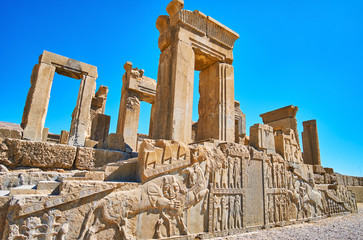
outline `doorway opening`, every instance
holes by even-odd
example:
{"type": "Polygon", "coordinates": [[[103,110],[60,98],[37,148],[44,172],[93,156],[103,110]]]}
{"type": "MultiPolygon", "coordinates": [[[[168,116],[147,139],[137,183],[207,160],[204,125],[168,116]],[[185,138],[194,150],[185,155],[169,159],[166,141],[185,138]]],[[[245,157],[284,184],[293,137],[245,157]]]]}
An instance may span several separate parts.
{"type": "Polygon", "coordinates": [[[148,103],[149,102],[140,101],[140,113],[139,118],[137,138],[136,151],[138,151],[139,146],[142,142],[145,139],[149,138],[150,119],[151,115],[151,110],[152,104],[148,103]]]}
{"type": "Polygon", "coordinates": [[[196,142],[197,136],[196,137],[197,132],[197,128],[199,117],[199,107],[198,109],[200,96],[199,87],[199,77],[200,71],[195,70],[194,73],[194,77],[193,96],[192,117],[192,142],[196,142]]]}
{"type": "Polygon", "coordinates": [[[76,106],[77,100],[80,84],[80,80],[75,81],[75,79],[58,74],[55,73],[54,78],[52,85],[49,102],[47,115],[44,127],[49,129],[47,141],[54,142],[59,142],[60,134],[62,130],[70,131],[70,126],[72,119],[72,114],[76,106]]]}

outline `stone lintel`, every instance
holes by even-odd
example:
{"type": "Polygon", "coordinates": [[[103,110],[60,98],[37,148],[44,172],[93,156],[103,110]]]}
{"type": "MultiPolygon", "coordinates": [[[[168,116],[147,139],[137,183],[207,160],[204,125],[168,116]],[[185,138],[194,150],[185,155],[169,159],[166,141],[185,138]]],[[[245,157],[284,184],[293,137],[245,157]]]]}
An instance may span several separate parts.
{"type": "Polygon", "coordinates": [[[200,34],[205,35],[209,38],[217,42],[222,45],[228,49],[233,49],[235,41],[239,38],[239,34],[227,27],[211,17],[204,14],[199,11],[194,11],[194,12],[187,10],[181,10],[177,16],[178,20],[177,22],[181,24],[190,28],[200,34]]]}
{"type": "Polygon", "coordinates": [[[267,124],[267,123],[283,119],[290,118],[295,118],[298,108],[297,106],[290,105],[276,110],[275,110],[261,114],[260,117],[262,117],[264,123],[267,124]]]}
{"type": "Polygon", "coordinates": [[[90,65],[70,58],[66,57],[44,50],[42,55],[41,55],[39,59],[39,63],[44,63],[55,66],[56,68],[56,72],[59,74],[78,79],[81,79],[82,74],[83,75],[87,75],[96,78],[98,77],[97,68],[96,66],[90,65]]]}

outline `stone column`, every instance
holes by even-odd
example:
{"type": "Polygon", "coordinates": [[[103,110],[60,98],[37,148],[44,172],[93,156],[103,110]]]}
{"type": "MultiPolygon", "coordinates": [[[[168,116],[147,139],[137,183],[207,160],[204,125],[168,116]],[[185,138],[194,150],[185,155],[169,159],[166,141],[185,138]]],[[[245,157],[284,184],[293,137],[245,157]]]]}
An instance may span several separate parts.
{"type": "Polygon", "coordinates": [[[199,79],[199,86],[200,98],[198,108],[199,116],[197,134],[197,139],[202,140],[210,138],[231,142],[235,142],[235,111],[234,88],[234,70],[232,65],[224,63],[219,63],[217,62],[201,72],[199,79]]]}
{"type": "Polygon", "coordinates": [[[131,93],[128,93],[124,90],[121,95],[121,100],[120,105],[118,122],[117,127],[117,133],[124,137],[125,143],[129,145],[135,152],[137,143],[137,136],[139,120],[140,110],[140,102],[138,98],[131,93]]]}
{"type": "Polygon", "coordinates": [[[303,127],[304,129],[302,133],[303,147],[303,159],[305,164],[320,165],[321,165],[319,144],[317,127],[316,120],[309,120],[311,121],[307,121],[303,122],[303,127]]]}
{"type": "Polygon", "coordinates": [[[155,106],[154,105],[151,118],[152,120],[152,126],[151,137],[155,139],[166,139],[179,141],[187,143],[191,142],[192,121],[193,90],[195,55],[191,46],[181,41],[177,41],[177,42],[166,48],[161,54],[159,62],[159,66],[157,82],[155,106]]]}
{"type": "Polygon", "coordinates": [[[84,146],[85,140],[88,136],[91,123],[90,112],[92,99],[94,95],[96,85],[95,78],[83,74],[81,82],[76,106],[74,111],[72,114],[72,119],[69,139],[68,144],[75,146],[84,146]]]}
{"type": "Polygon", "coordinates": [[[43,131],[49,103],[50,95],[51,88],[55,71],[55,67],[51,65],[43,63],[35,65],[32,72],[31,79],[31,86],[29,91],[24,109],[21,126],[24,130],[23,135],[23,139],[35,141],[42,141],[43,131]]]}

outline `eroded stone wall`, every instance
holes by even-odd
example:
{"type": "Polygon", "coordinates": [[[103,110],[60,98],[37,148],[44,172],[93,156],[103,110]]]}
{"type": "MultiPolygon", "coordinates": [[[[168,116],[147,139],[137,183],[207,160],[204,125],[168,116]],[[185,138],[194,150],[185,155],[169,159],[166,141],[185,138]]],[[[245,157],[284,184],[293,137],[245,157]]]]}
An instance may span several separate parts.
{"type": "Polygon", "coordinates": [[[105,174],[115,167],[127,169],[126,165],[119,165],[99,163],[107,167],[94,172],[85,172],[81,175],[68,176],[58,180],[58,192],[45,195],[35,189],[31,195],[25,195],[24,190],[15,191],[7,197],[2,197],[2,208],[7,214],[3,237],[11,239],[22,237],[53,236],[66,239],[145,239],[174,237],[175,238],[202,235],[206,237],[227,235],[247,231],[248,229],[283,225],[315,218],[356,211],[355,197],[345,186],[332,182],[328,184],[316,184],[314,180],[314,170],[312,166],[301,163],[289,162],[277,153],[271,153],[248,146],[231,143],[186,145],[180,142],[164,140],[144,140],[140,147],[138,160],[128,163],[136,167],[135,172],[140,182],[125,182],[126,177],[115,182],[104,181],[105,174]]]}

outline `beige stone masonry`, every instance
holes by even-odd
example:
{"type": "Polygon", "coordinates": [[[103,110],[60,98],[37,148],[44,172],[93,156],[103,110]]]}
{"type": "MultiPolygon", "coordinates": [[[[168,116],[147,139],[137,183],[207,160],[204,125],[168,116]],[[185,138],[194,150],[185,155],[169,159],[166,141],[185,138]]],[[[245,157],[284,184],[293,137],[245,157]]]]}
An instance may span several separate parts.
{"type": "MultiPolygon", "coordinates": [[[[211,97],[206,94],[201,95],[199,108],[204,108],[211,98],[215,98],[211,104],[215,106],[215,102],[221,101],[216,109],[210,108],[214,113],[212,124],[218,126],[213,130],[205,130],[210,126],[200,126],[206,123],[204,115],[200,119],[202,123],[198,125],[200,135],[196,139],[214,138],[220,140],[234,141],[234,114],[229,113],[234,111],[234,80],[232,63],[233,59],[233,45],[239,35],[210,17],[198,11],[191,12],[183,9],[185,3],[181,0],[175,0],[170,2],[166,9],[170,16],[159,16],[156,25],[160,33],[159,40],[160,55],[155,104],[152,111],[151,137],[155,139],[167,139],[181,141],[187,143],[192,142],[192,113],[194,70],[202,71],[200,77],[206,77],[204,81],[210,85],[210,89],[215,88],[219,90],[211,97]]],[[[208,90],[200,89],[201,94],[208,90]]],[[[199,109],[199,113],[206,110],[199,109]]]]}
{"type": "Polygon", "coordinates": [[[303,122],[304,131],[302,132],[303,148],[303,153],[304,163],[306,164],[321,165],[319,144],[318,133],[316,122],[316,120],[309,120],[311,121],[307,121],[303,122]]]}
{"type": "Polygon", "coordinates": [[[202,71],[199,78],[199,85],[200,99],[198,107],[199,115],[197,135],[197,139],[198,141],[211,138],[231,142],[235,142],[235,111],[233,67],[231,65],[223,63],[216,63],[203,71],[202,71]]]}
{"type": "Polygon", "coordinates": [[[81,82],[76,107],[72,115],[72,121],[70,133],[69,144],[77,146],[84,145],[84,142],[90,127],[90,111],[91,103],[95,88],[95,81],[97,77],[97,67],[84,63],[62,56],[46,51],[45,50],[39,58],[39,62],[34,66],[31,78],[31,86],[29,90],[28,95],[24,109],[23,117],[21,126],[24,128],[23,138],[29,140],[38,141],[42,141],[44,125],[48,107],[52,83],[55,72],[62,75],[77,79],[81,79],[81,82]]]}
{"type": "Polygon", "coordinates": [[[117,133],[123,135],[126,144],[127,144],[135,151],[137,147],[137,137],[139,120],[140,110],[140,101],[144,101],[154,105],[155,99],[156,81],[143,75],[144,74],[144,70],[136,68],[132,68],[132,62],[125,62],[124,68],[126,72],[123,76],[123,82],[121,94],[121,98],[120,105],[117,128],[117,133]]]}
{"type": "Polygon", "coordinates": [[[298,110],[297,106],[290,105],[285,107],[265,113],[260,115],[260,117],[262,117],[264,125],[265,124],[267,124],[273,127],[275,131],[278,130],[282,130],[286,128],[288,128],[293,129],[295,134],[298,145],[300,146],[299,135],[297,128],[297,121],[295,117],[298,110]]]}
{"type": "Polygon", "coordinates": [[[108,92],[108,87],[106,86],[101,85],[95,94],[95,95],[92,100],[91,108],[90,112],[91,118],[91,124],[90,128],[89,137],[91,140],[98,141],[106,138],[109,132],[110,120],[110,116],[104,114],[105,110],[105,108],[108,92]]]}
{"type": "Polygon", "coordinates": [[[250,145],[258,149],[262,150],[266,150],[267,154],[274,154],[275,152],[275,143],[273,129],[271,126],[267,125],[260,124],[256,124],[250,127],[250,145]]]}
{"type": "Polygon", "coordinates": [[[30,167],[51,168],[61,168],[68,169],[72,168],[76,155],[76,147],[42,142],[33,142],[24,140],[14,139],[0,139],[0,163],[4,164],[7,166],[17,167],[20,166],[30,167]]]}
{"type": "Polygon", "coordinates": [[[12,138],[21,139],[22,137],[23,129],[19,126],[21,125],[17,124],[5,122],[0,121],[0,138],[12,138]]]}
{"type": "Polygon", "coordinates": [[[62,130],[60,136],[60,142],[58,143],[63,144],[68,144],[69,134],[69,132],[64,130],[62,130]]]}
{"type": "Polygon", "coordinates": [[[276,151],[281,155],[282,155],[287,162],[296,162],[300,163],[303,161],[302,154],[300,146],[297,141],[298,139],[293,129],[287,128],[286,129],[277,131],[275,133],[275,139],[276,151]]]}

